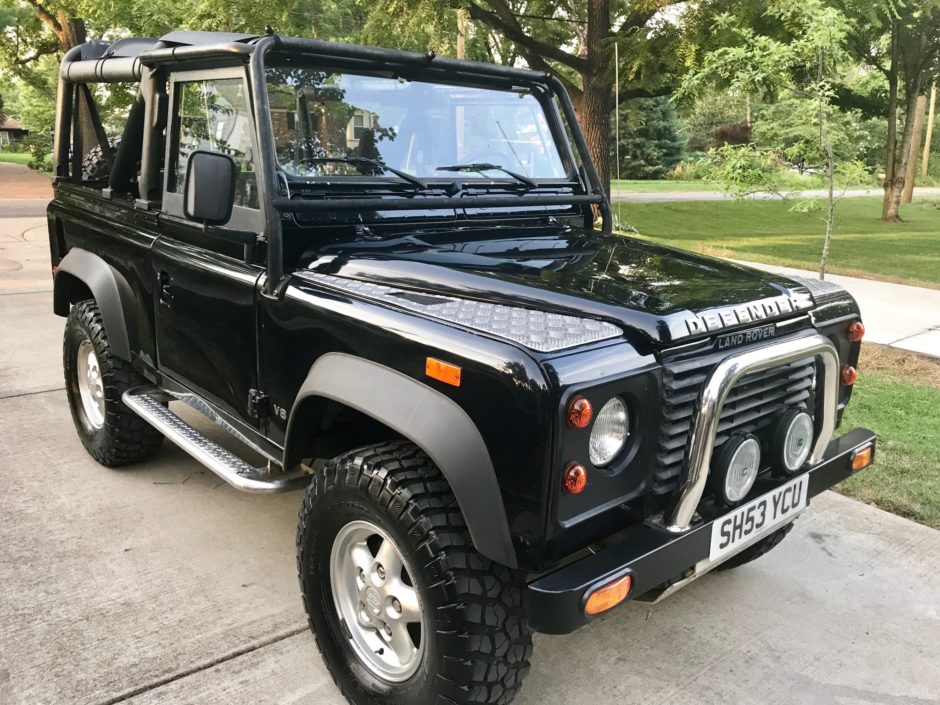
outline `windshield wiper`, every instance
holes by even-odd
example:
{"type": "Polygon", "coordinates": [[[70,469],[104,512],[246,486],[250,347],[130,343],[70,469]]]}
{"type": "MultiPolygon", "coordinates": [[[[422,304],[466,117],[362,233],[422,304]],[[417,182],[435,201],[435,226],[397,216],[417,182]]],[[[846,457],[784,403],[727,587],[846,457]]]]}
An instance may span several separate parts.
{"type": "Polygon", "coordinates": [[[538,187],[537,183],[528,177],[502,167],[502,166],[489,163],[470,163],[466,164],[446,165],[436,167],[436,171],[467,172],[499,171],[513,178],[524,185],[529,189],[533,189],[538,187]]]}
{"type": "Polygon", "coordinates": [[[314,157],[301,159],[298,163],[303,164],[334,163],[341,163],[353,165],[364,165],[373,167],[394,175],[410,184],[419,190],[426,190],[427,186],[423,181],[407,173],[392,167],[379,160],[358,156],[353,155],[344,157],[314,157]]]}

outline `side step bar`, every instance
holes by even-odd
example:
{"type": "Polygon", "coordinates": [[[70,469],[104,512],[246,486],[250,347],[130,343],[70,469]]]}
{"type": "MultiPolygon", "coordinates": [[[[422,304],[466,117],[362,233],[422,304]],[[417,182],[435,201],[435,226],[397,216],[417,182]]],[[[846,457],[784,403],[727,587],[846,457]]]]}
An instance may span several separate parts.
{"type": "Polygon", "coordinates": [[[266,467],[258,469],[207,438],[170,410],[161,401],[167,396],[157,387],[139,387],[125,391],[122,397],[123,402],[132,410],[175,444],[235,488],[246,492],[261,493],[281,492],[306,488],[312,477],[302,470],[287,474],[271,474],[266,467]]]}

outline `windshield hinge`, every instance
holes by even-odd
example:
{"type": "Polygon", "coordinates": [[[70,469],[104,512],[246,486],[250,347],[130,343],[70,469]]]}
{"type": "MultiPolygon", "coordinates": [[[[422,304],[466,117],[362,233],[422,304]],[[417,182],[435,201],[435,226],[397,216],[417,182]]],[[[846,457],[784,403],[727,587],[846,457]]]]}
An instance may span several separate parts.
{"type": "Polygon", "coordinates": [[[248,413],[251,418],[260,420],[268,415],[269,411],[269,397],[262,392],[256,389],[250,389],[248,393],[248,413]]]}

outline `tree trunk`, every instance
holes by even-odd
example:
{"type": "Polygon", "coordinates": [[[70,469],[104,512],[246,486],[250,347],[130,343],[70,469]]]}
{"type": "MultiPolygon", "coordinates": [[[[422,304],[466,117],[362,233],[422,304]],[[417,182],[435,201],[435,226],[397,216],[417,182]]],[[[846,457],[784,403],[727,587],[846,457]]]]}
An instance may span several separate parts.
{"type": "Polygon", "coordinates": [[[900,222],[901,220],[899,212],[903,193],[908,162],[910,158],[912,139],[920,85],[916,80],[913,86],[909,86],[909,93],[907,97],[903,135],[898,150],[899,157],[895,163],[895,176],[890,195],[886,193],[885,208],[883,220],[887,222],[900,222]]]}
{"type": "MultiPolygon", "coordinates": [[[[829,131],[827,106],[828,102],[826,96],[821,89],[817,89],[819,132],[819,142],[826,156],[827,201],[824,244],[819,266],[819,279],[824,280],[828,264],[835,221],[835,210],[836,206],[835,185],[836,162],[832,141],[829,131]]],[[[818,86],[822,86],[825,77],[826,67],[824,50],[821,46],[818,50],[818,69],[817,76],[818,86]]]]}
{"type": "Polygon", "coordinates": [[[585,36],[585,47],[589,70],[581,74],[582,84],[582,94],[578,109],[578,115],[592,158],[595,163],[602,186],[609,195],[610,191],[611,113],[613,109],[613,49],[610,41],[611,23],[610,0],[587,0],[587,22],[585,36]]]}
{"type": "Polygon", "coordinates": [[[912,135],[905,173],[905,185],[903,190],[901,202],[907,204],[912,203],[913,190],[915,183],[917,162],[920,155],[923,129],[927,106],[927,97],[921,94],[917,99],[914,117],[912,135]]]}
{"type": "Polygon", "coordinates": [[[934,118],[936,103],[937,84],[934,82],[931,87],[927,123],[925,145],[924,143],[921,171],[921,175],[927,178],[929,171],[929,163],[931,146],[932,134],[934,127],[934,118]]]}
{"type": "Polygon", "coordinates": [[[606,81],[586,75],[582,77],[583,92],[581,99],[576,107],[579,122],[584,133],[591,157],[595,164],[602,186],[609,195],[610,188],[611,112],[613,108],[612,102],[612,85],[606,81]]]}
{"type": "Polygon", "coordinates": [[[835,160],[831,142],[828,141],[828,135],[824,135],[824,148],[826,153],[827,185],[828,184],[824,244],[819,267],[819,279],[824,280],[827,269],[835,220],[836,199],[835,194],[835,160]]]}
{"type": "MultiPolygon", "coordinates": [[[[65,30],[60,40],[60,44],[64,47],[63,52],[86,41],[86,27],[83,19],[76,18],[63,21],[65,30]]],[[[64,20],[64,13],[60,13],[60,21],[64,20]]]]}
{"type": "Polygon", "coordinates": [[[889,93],[885,163],[884,193],[882,219],[886,221],[897,218],[897,209],[895,209],[893,218],[889,217],[890,206],[894,199],[894,193],[900,191],[902,184],[897,183],[898,170],[897,165],[897,114],[898,102],[899,62],[898,23],[896,19],[892,24],[890,52],[890,61],[888,73],[889,93]]]}

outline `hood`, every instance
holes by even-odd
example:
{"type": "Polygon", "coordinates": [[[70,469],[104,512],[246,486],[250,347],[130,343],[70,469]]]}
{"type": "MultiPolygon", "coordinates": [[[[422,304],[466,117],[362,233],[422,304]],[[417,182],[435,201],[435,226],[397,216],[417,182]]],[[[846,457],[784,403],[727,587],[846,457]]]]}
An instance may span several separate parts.
{"type": "Polygon", "coordinates": [[[451,295],[600,319],[620,325],[631,339],[638,335],[660,345],[791,317],[814,305],[807,288],[795,281],[712,258],[627,237],[590,235],[568,230],[563,234],[520,238],[497,238],[432,244],[412,236],[390,241],[346,244],[322,250],[310,268],[323,273],[412,290],[451,295]]]}

